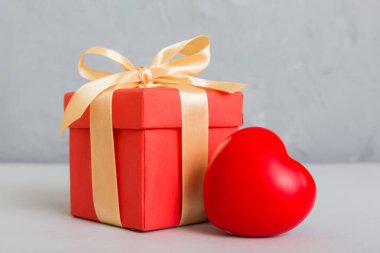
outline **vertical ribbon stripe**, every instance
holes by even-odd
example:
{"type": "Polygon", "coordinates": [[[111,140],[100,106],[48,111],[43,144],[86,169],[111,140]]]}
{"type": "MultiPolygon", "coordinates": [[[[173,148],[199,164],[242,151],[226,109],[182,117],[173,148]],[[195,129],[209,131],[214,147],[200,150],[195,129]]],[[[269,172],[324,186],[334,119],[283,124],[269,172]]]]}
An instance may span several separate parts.
{"type": "Polygon", "coordinates": [[[101,222],[115,225],[122,226],[120,216],[118,194],[116,168],[114,147],[112,121],[112,100],[113,90],[107,90],[98,96],[98,98],[90,105],[90,130],[91,152],[92,182],[92,186],[94,206],[97,217],[101,222]]]}
{"type": "Polygon", "coordinates": [[[180,225],[184,225],[198,222],[206,220],[203,201],[203,188],[204,176],[208,161],[208,104],[207,95],[204,90],[194,89],[190,91],[184,89],[180,89],[179,92],[181,100],[182,122],[182,181],[182,207],[180,225]]]}

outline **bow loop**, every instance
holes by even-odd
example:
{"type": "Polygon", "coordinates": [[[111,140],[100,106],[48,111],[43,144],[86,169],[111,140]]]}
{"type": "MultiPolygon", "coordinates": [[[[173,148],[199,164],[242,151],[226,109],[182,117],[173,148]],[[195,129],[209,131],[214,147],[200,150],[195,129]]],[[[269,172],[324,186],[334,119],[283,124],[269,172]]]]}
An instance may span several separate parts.
{"type": "Polygon", "coordinates": [[[91,80],[95,80],[106,76],[114,74],[112,73],[93,69],[87,66],[84,61],[86,55],[96,55],[104,57],[109,59],[117,63],[126,71],[131,71],[135,69],[133,63],[119,53],[111,49],[106,48],[102,47],[92,47],[85,51],[80,57],[78,64],[78,71],[81,76],[86,79],[91,80]]]}
{"type": "Polygon", "coordinates": [[[178,74],[195,76],[199,74],[206,69],[209,63],[210,57],[210,43],[209,39],[205,36],[199,36],[192,39],[177,43],[160,50],[158,54],[154,58],[150,66],[153,67],[163,67],[169,70],[168,75],[174,75],[178,74]],[[173,58],[178,55],[183,56],[175,59],[173,58]]]}

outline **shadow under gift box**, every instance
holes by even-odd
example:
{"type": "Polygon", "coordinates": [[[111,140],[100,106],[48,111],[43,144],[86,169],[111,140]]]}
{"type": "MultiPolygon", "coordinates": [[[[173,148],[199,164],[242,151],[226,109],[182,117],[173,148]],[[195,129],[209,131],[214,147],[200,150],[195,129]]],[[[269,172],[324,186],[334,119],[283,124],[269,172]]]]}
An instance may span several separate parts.
{"type": "MultiPolygon", "coordinates": [[[[182,179],[181,168],[181,112],[179,92],[175,89],[159,88],[134,88],[114,91],[112,106],[115,154],[120,214],[123,227],[135,230],[146,231],[178,226],[181,214],[182,179]]],[[[88,108],[83,116],[70,126],[70,180],[71,202],[71,214],[78,217],[98,221],[93,204],[91,176],[91,162],[89,116],[88,108]]],[[[239,92],[232,94],[223,93],[216,91],[207,91],[209,110],[209,159],[218,145],[228,136],[237,130],[243,123],[242,109],[243,95],[239,92]]],[[[64,98],[65,108],[74,93],[66,93],[64,98]]]]}

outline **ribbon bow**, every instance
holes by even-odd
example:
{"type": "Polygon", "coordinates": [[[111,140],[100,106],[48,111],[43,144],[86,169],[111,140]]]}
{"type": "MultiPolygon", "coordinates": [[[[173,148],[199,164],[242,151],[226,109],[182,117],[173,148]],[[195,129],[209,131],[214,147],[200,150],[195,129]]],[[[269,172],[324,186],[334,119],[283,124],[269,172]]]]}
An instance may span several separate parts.
{"type": "Polygon", "coordinates": [[[135,67],[132,62],[117,52],[108,48],[96,47],[90,48],[80,56],[78,67],[79,74],[90,81],[79,88],[72,97],[65,110],[61,124],[61,132],[76,120],[80,118],[87,108],[90,107],[90,128],[91,148],[92,182],[94,205],[98,219],[102,222],[122,226],[120,218],[117,187],[115,158],[112,123],[112,95],[115,90],[127,88],[150,88],[155,87],[174,88],[179,90],[181,102],[182,125],[182,202],[181,225],[188,224],[205,220],[202,192],[204,170],[207,166],[208,152],[208,105],[206,89],[211,89],[231,93],[238,91],[243,88],[244,84],[232,82],[220,82],[194,77],[207,68],[210,58],[210,42],[206,36],[199,36],[169,46],[159,51],[148,68],[142,67],[135,67]],[[123,72],[113,73],[93,69],[84,64],[84,57],[91,54],[103,56],[117,63],[123,68],[123,72]],[[178,54],[183,57],[175,58],[178,54]]]}

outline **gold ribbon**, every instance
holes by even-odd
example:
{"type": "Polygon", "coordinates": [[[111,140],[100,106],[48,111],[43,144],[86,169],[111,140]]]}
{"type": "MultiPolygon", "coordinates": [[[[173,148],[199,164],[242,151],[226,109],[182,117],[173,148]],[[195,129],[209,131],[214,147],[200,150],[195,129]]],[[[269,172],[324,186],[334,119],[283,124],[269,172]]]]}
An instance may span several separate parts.
{"type": "Polygon", "coordinates": [[[208,103],[206,89],[210,89],[232,93],[241,90],[245,85],[240,83],[211,81],[195,77],[207,67],[210,57],[210,43],[208,38],[203,35],[168,46],[159,51],[148,68],[142,67],[136,68],[132,62],[117,52],[107,48],[97,47],[90,48],[80,56],[78,67],[79,74],[90,81],[79,88],[68,103],[61,122],[61,132],[82,116],[86,109],[90,106],[90,128],[92,179],[93,198],[96,215],[101,222],[119,226],[122,226],[120,217],[118,195],[112,122],[112,98],[114,90],[138,87],[142,88],[161,87],[179,89],[182,117],[182,208],[180,225],[189,224],[206,220],[204,209],[202,189],[204,173],[208,162],[208,103]],[[123,72],[113,73],[93,69],[84,64],[84,57],[91,54],[103,56],[117,63],[123,68],[123,72]],[[183,57],[175,58],[178,54],[183,57]]]}

